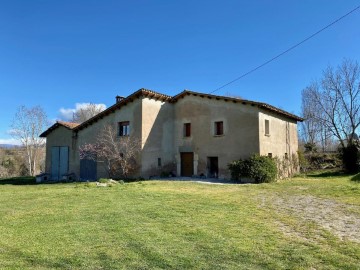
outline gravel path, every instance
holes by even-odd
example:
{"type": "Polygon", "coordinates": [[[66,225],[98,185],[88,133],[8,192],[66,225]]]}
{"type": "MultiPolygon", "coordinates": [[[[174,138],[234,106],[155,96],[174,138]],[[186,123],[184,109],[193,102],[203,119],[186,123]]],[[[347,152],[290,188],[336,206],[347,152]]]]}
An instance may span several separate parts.
{"type": "MultiPolygon", "coordinates": [[[[278,210],[286,214],[291,215],[303,220],[303,222],[314,222],[321,227],[327,230],[338,237],[343,240],[348,240],[360,243],[360,217],[357,213],[360,211],[360,207],[358,206],[341,203],[333,200],[320,198],[308,195],[299,195],[295,196],[271,197],[271,204],[278,210]]],[[[299,233],[291,230],[289,226],[288,226],[280,222],[278,224],[283,232],[289,235],[293,234],[295,236],[302,238],[307,238],[299,233]]]]}

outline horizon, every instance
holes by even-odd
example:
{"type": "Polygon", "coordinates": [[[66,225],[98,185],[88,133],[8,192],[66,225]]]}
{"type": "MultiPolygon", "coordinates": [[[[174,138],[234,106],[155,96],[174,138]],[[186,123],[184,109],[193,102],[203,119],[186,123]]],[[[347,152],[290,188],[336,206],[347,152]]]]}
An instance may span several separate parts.
{"type": "MultiPolygon", "coordinates": [[[[127,96],[143,87],[164,94],[172,96],[186,89],[207,94],[267,61],[345,14],[359,5],[358,1],[314,1],[289,2],[284,0],[273,3],[228,1],[224,3],[213,1],[181,2],[145,1],[129,2],[107,1],[81,1],[72,2],[14,1],[0,4],[0,24],[5,26],[0,37],[0,89],[1,93],[0,144],[15,144],[9,133],[11,121],[20,105],[31,107],[39,105],[44,109],[51,121],[60,120],[66,121],[76,109],[87,103],[95,103],[107,108],[115,103],[115,95],[127,96]]],[[[224,96],[240,96],[244,99],[263,102],[300,116],[301,104],[301,91],[314,80],[321,78],[322,72],[329,66],[337,67],[344,58],[360,61],[360,12],[358,10],[305,43],[251,74],[212,94],[224,96]]]]}

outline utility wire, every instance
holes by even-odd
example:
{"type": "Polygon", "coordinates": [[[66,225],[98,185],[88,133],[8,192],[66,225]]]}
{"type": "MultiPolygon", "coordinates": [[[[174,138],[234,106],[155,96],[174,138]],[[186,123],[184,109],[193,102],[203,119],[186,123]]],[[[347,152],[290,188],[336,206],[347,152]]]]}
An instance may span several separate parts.
{"type": "Polygon", "coordinates": [[[285,54],[299,46],[312,38],[325,30],[338,22],[346,17],[360,8],[360,6],[357,6],[357,7],[347,13],[316,32],[309,36],[303,40],[284,51],[272,58],[260,65],[254,68],[238,77],[231,81],[223,85],[209,93],[210,94],[211,94],[235,82],[239,80],[252,73],[268,64],[285,54]]]}

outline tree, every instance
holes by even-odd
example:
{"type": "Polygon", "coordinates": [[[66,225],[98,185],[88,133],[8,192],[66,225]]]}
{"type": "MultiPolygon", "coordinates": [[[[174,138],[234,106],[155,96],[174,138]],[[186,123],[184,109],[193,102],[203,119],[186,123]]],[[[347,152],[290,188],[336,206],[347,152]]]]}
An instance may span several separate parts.
{"type": "Polygon", "coordinates": [[[26,108],[24,105],[18,108],[11,126],[12,129],[10,133],[12,137],[20,141],[25,149],[28,171],[31,176],[34,176],[37,172],[38,161],[40,160],[43,153],[42,149],[45,143],[44,138],[40,138],[39,136],[48,125],[48,122],[46,114],[42,108],[38,106],[31,108],[26,108]]]}
{"type": "Polygon", "coordinates": [[[86,103],[88,104],[85,104],[74,112],[72,122],[76,123],[80,123],[84,122],[89,119],[101,112],[105,109],[104,105],[102,104],[86,103]]]}
{"type": "Polygon", "coordinates": [[[303,102],[306,106],[305,114],[304,116],[309,127],[307,133],[309,137],[309,143],[316,136],[322,137],[320,132],[328,133],[322,136],[324,141],[331,136],[337,138],[342,149],[348,145],[353,143],[358,128],[360,124],[360,68],[357,62],[346,59],[335,69],[329,66],[323,73],[323,76],[320,82],[315,82],[305,89],[302,94],[303,102]],[[314,135],[311,133],[318,133],[314,135]]]}
{"type": "Polygon", "coordinates": [[[132,136],[123,136],[119,137],[116,132],[116,131],[112,125],[105,125],[101,133],[97,136],[95,144],[87,143],[79,147],[79,151],[80,159],[90,159],[95,160],[98,158],[104,161],[106,165],[109,177],[114,177],[121,176],[127,178],[137,169],[137,158],[140,151],[141,145],[139,140],[132,136]]]}

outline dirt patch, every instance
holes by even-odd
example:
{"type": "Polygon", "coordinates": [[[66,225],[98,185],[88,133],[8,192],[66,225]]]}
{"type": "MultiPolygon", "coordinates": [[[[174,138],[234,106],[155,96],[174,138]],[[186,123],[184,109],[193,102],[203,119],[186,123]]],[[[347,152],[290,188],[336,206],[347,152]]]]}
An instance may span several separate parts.
{"type": "MultiPolygon", "coordinates": [[[[271,203],[277,210],[301,219],[305,222],[313,222],[337,236],[343,240],[348,240],[360,243],[360,216],[354,213],[359,211],[359,206],[345,204],[329,199],[324,199],[307,195],[296,195],[298,196],[271,197],[271,203]]],[[[285,234],[291,234],[289,227],[279,221],[279,226],[285,234]]],[[[299,233],[293,232],[294,236],[299,233]]]]}

